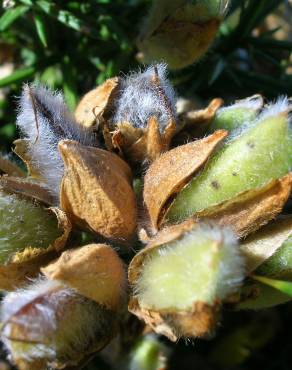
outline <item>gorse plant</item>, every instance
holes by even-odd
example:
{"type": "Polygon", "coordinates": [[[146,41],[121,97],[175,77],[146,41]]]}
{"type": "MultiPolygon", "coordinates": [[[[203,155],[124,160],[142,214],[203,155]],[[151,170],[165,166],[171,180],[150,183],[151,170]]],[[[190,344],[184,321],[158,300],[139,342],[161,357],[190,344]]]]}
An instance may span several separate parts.
{"type": "MultiPolygon", "coordinates": [[[[16,122],[19,137],[14,143],[13,154],[0,156],[0,288],[5,291],[1,307],[1,340],[11,363],[20,370],[81,369],[99,352],[98,359],[89,369],[97,368],[151,370],[172,369],[171,354],[177,346],[162,343],[160,335],[174,342],[213,337],[235,312],[264,309],[292,300],[291,216],[288,203],[292,188],[292,131],[290,90],[284,85],[272,94],[267,87],[252,89],[253,96],[244,99],[246,70],[232,60],[239,46],[247,47],[254,42],[253,30],[281,2],[245,1],[197,0],[168,2],[160,0],[150,6],[146,1],[109,1],[61,2],[23,0],[6,2],[0,25],[8,49],[23,38],[34,42],[11,60],[23,65],[0,83],[9,89],[3,92],[6,101],[22,81],[33,77],[36,81],[24,84],[18,103],[16,122]],[[189,100],[182,108],[180,94],[198,91],[211,97],[227,74],[232,78],[234,73],[242,89],[238,95],[240,100],[225,105],[221,97],[213,99],[206,108],[196,109],[189,100]],[[150,64],[118,77],[118,71],[136,64],[135,57],[150,64]],[[265,102],[261,90],[269,96],[285,92],[273,102],[265,102]],[[136,19],[149,7],[149,13],[142,24],[136,19]],[[26,25],[22,34],[16,32],[27,19],[34,21],[26,25]],[[79,100],[78,93],[97,85],[79,100]],[[50,46],[59,31],[59,44],[50,46]],[[64,93],[52,91],[52,87],[62,87],[64,93]],[[140,33],[129,26],[132,19],[140,33]]],[[[273,334],[252,344],[253,323],[249,323],[244,332],[240,326],[230,335],[217,337],[208,360],[223,368],[239,365],[249,356],[242,348],[259,348],[269,341],[273,334]],[[230,348],[235,348],[226,362],[223,358],[230,348]]],[[[269,40],[286,52],[290,45],[262,35],[257,40],[269,40]]],[[[283,66],[269,81],[286,73],[283,66]]],[[[233,93],[233,88],[228,88],[223,95],[233,93]]]]}

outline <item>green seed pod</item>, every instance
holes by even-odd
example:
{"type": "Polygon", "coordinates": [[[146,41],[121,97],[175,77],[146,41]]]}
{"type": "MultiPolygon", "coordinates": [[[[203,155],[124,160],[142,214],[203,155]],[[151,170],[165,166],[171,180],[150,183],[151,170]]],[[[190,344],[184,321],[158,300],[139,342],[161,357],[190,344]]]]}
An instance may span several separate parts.
{"type": "Polygon", "coordinates": [[[122,309],[125,298],[125,274],[122,263],[114,250],[110,246],[93,244],[78,249],[65,252],[59,260],[44,269],[45,277],[25,288],[9,294],[3,300],[1,313],[2,325],[2,340],[10,354],[11,361],[18,366],[19,370],[29,370],[62,369],[67,366],[78,366],[84,359],[103,348],[116,334],[118,326],[118,310],[122,309]],[[66,259],[69,266],[63,266],[66,259]],[[77,271],[80,279],[76,280],[77,271]],[[53,277],[59,276],[60,280],[53,277]],[[82,262],[79,262],[81,256],[82,262]]]}
{"type": "Polygon", "coordinates": [[[225,144],[222,149],[217,152],[199,175],[192,179],[178,195],[168,210],[166,218],[170,223],[180,221],[198,212],[220,204],[231,199],[244,192],[262,187],[272,180],[281,178],[291,171],[292,163],[292,134],[288,114],[290,107],[287,99],[280,100],[274,105],[269,106],[256,120],[245,128],[240,129],[238,133],[225,144]]]}
{"type": "Polygon", "coordinates": [[[261,95],[254,95],[254,96],[238,101],[234,104],[230,106],[220,108],[216,113],[214,118],[211,123],[209,130],[210,133],[215,131],[219,129],[224,129],[228,131],[231,131],[249,122],[253,121],[256,117],[258,113],[263,106],[263,99],[261,95]]]}
{"type": "Polygon", "coordinates": [[[186,1],[182,0],[169,1],[165,0],[159,0],[154,2],[149,14],[145,22],[138,40],[138,46],[141,52],[141,60],[148,62],[160,60],[165,60],[171,69],[179,69],[188,66],[200,58],[207,50],[214,39],[229,2],[228,0],[213,0],[209,1],[203,0],[190,0],[186,1]]]}
{"type": "Polygon", "coordinates": [[[179,225],[164,229],[149,243],[147,247],[135,256],[129,267],[129,280],[133,287],[134,295],[130,302],[130,311],[140,317],[158,333],[163,334],[174,341],[179,337],[189,337],[205,336],[213,329],[216,322],[218,310],[222,301],[239,286],[243,277],[243,260],[236,245],[235,238],[231,231],[213,226],[195,224],[191,221],[179,225]]]}
{"type": "MultiPolygon", "coordinates": [[[[257,276],[261,276],[281,280],[292,281],[292,217],[286,217],[278,220],[262,228],[262,229],[245,240],[240,247],[242,252],[246,259],[246,265],[248,272],[257,276]]],[[[274,306],[292,300],[288,295],[274,288],[257,281],[249,280],[242,289],[241,296],[241,301],[237,307],[243,309],[257,309],[274,306]]]]}
{"type": "Polygon", "coordinates": [[[21,284],[25,283],[26,279],[31,277],[38,273],[40,266],[47,264],[49,261],[56,257],[56,251],[61,250],[64,246],[68,237],[71,227],[64,213],[58,209],[54,208],[47,209],[40,203],[30,198],[1,189],[0,190],[0,288],[7,290],[13,289],[21,284]]]}

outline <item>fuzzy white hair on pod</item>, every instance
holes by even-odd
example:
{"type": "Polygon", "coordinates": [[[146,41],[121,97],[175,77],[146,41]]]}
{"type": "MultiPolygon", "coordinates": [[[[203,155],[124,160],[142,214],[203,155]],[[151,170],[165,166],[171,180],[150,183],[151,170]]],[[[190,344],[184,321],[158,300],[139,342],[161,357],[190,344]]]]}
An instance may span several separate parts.
{"type": "MultiPolygon", "coordinates": [[[[9,324],[12,319],[12,323],[13,323],[25,328],[29,328],[29,331],[34,332],[35,330],[36,336],[43,337],[44,333],[39,321],[36,317],[29,318],[28,314],[21,314],[21,311],[30,305],[33,305],[33,301],[37,302],[38,298],[48,294],[50,292],[60,289],[61,286],[59,282],[55,281],[51,281],[41,278],[32,283],[29,287],[23,289],[19,289],[14,292],[8,293],[4,298],[1,304],[1,321],[3,325],[1,335],[1,339],[9,353],[14,353],[13,344],[10,339],[13,334],[10,330],[14,331],[9,324]]],[[[21,354],[24,360],[29,361],[33,358],[40,358],[44,357],[53,358],[56,354],[55,349],[44,344],[40,343],[37,343],[26,351],[21,351],[21,354]]],[[[42,310],[42,322],[46,327],[46,323],[50,323],[51,328],[56,326],[56,319],[54,311],[50,308],[39,303],[35,303],[39,311],[42,310]]],[[[10,361],[13,361],[11,355],[9,357],[10,361]]]]}
{"type": "Polygon", "coordinates": [[[60,282],[52,280],[48,280],[44,278],[40,278],[32,282],[32,284],[25,288],[21,288],[17,290],[6,295],[1,303],[1,322],[4,323],[9,320],[9,318],[16,314],[20,309],[38,297],[49,292],[57,289],[62,286],[60,282]]]}
{"type": "Polygon", "coordinates": [[[269,117],[277,116],[278,115],[282,113],[287,113],[289,114],[292,110],[292,101],[286,96],[279,96],[276,101],[268,104],[261,113],[258,118],[258,121],[261,121],[269,117]]]}
{"type": "Polygon", "coordinates": [[[143,307],[164,309],[175,307],[181,309],[187,309],[196,301],[203,301],[210,304],[216,299],[224,300],[230,294],[234,292],[241,283],[244,277],[244,259],[240,253],[234,233],[229,229],[207,224],[201,225],[184,234],[180,239],[160,247],[153,252],[148,254],[143,263],[143,268],[134,288],[134,293],[138,298],[143,307]]]}
{"type": "Polygon", "coordinates": [[[263,104],[263,99],[261,95],[254,95],[254,96],[244,99],[236,101],[232,104],[221,108],[216,112],[216,114],[220,114],[225,112],[227,111],[231,111],[238,108],[244,108],[249,109],[255,111],[259,111],[262,107],[264,103],[263,104]]]}
{"type": "Polygon", "coordinates": [[[228,137],[225,142],[229,143],[235,140],[243,134],[259,124],[265,120],[269,118],[276,117],[279,115],[286,113],[287,114],[287,118],[289,122],[289,135],[292,135],[291,124],[292,120],[291,119],[292,103],[290,99],[285,96],[280,96],[277,100],[266,105],[259,115],[251,122],[249,121],[245,122],[243,125],[232,131],[228,137]]]}
{"type": "Polygon", "coordinates": [[[159,126],[161,132],[166,127],[170,119],[176,119],[176,107],[175,109],[176,99],[174,90],[167,77],[167,65],[160,62],[160,64],[149,66],[146,70],[133,73],[121,79],[120,94],[116,102],[116,108],[112,120],[112,125],[122,122],[130,122],[134,127],[143,129],[147,127],[147,124],[150,117],[155,116],[158,120],[159,126]]]}
{"type": "Polygon", "coordinates": [[[29,139],[29,149],[32,162],[34,167],[38,169],[43,179],[51,193],[58,199],[60,182],[63,175],[64,169],[62,160],[57,148],[59,140],[68,139],[75,140],[86,145],[95,145],[95,138],[91,130],[84,128],[77,124],[73,116],[69,111],[64,101],[63,95],[59,92],[54,92],[43,86],[33,84],[31,85],[24,85],[21,97],[20,96],[17,119],[17,124],[25,139],[29,139]]]}

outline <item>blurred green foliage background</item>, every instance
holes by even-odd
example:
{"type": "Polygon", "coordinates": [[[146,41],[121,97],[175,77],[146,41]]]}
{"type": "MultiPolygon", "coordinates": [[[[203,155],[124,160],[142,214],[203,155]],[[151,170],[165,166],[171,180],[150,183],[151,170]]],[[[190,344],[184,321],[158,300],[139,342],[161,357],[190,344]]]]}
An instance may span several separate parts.
{"type": "MultiPolygon", "coordinates": [[[[54,88],[63,90],[68,104],[72,110],[81,95],[107,78],[136,68],[139,64],[136,57],[137,53],[135,42],[143,21],[151,5],[151,0],[96,0],[74,1],[24,0],[3,0],[0,14],[0,147],[8,149],[16,134],[14,125],[16,100],[23,82],[38,80],[54,88]]],[[[171,79],[181,96],[196,96],[206,100],[219,95],[227,100],[262,93],[268,98],[283,94],[292,95],[291,55],[292,46],[291,31],[287,30],[287,22],[291,21],[291,7],[286,0],[233,0],[225,21],[221,26],[218,36],[209,52],[198,63],[171,74],[171,79]],[[274,19],[269,18],[274,14],[274,19]]]]}
{"type": "MultiPolygon", "coordinates": [[[[73,110],[80,96],[109,77],[127,72],[138,67],[136,40],[141,24],[151,5],[151,0],[96,0],[74,1],[24,0],[4,0],[0,6],[0,150],[8,151],[17,134],[14,124],[15,120],[17,100],[23,82],[36,80],[64,92],[69,107],[73,110]]],[[[218,96],[228,101],[259,93],[270,99],[284,94],[292,97],[292,1],[280,0],[233,0],[216,39],[207,55],[192,66],[170,73],[170,77],[180,96],[194,97],[202,103],[218,96]]],[[[169,370],[215,369],[266,370],[291,370],[292,335],[289,330],[292,323],[292,305],[288,305],[261,313],[226,313],[223,327],[216,338],[210,341],[183,342],[171,347],[169,370]]],[[[110,365],[100,358],[89,364],[87,370],[110,370],[110,365]]]]}

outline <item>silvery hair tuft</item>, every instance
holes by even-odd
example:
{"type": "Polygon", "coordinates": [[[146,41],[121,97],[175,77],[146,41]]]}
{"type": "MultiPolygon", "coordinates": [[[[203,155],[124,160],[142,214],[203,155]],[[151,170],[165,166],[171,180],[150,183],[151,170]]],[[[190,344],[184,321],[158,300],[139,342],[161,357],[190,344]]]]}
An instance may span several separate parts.
{"type": "Polygon", "coordinates": [[[77,124],[73,116],[69,111],[64,101],[63,95],[59,92],[54,92],[43,86],[33,84],[24,86],[19,102],[17,121],[17,125],[20,129],[25,139],[28,139],[28,148],[31,158],[33,167],[37,168],[43,180],[50,191],[55,197],[58,203],[59,189],[64,170],[63,162],[57,148],[59,141],[65,139],[75,140],[85,145],[96,145],[96,139],[92,131],[77,124]]]}
{"type": "Polygon", "coordinates": [[[112,119],[112,124],[114,125],[120,122],[128,122],[137,128],[146,128],[150,117],[155,116],[158,120],[159,125],[161,132],[166,127],[170,119],[176,119],[176,99],[174,90],[167,78],[167,65],[163,63],[149,66],[146,70],[133,73],[121,80],[121,92],[116,102],[116,109],[112,119]]]}

